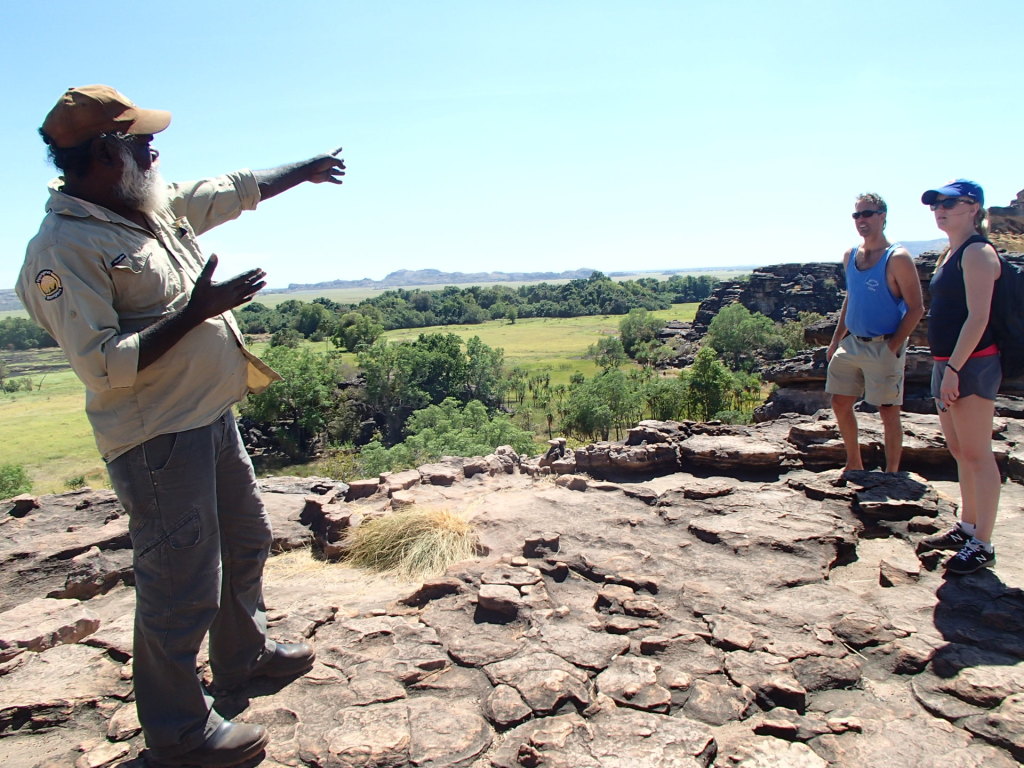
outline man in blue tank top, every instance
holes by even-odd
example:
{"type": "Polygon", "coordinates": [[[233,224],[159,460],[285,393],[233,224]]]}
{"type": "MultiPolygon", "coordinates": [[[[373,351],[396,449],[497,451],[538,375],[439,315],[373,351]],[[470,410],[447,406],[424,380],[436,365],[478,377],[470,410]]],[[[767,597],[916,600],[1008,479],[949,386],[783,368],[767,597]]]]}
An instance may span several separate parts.
{"type": "Polygon", "coordinates": [[[888,207],[880,196],[868,192],[857,197],[853,219],[864,244],[848,249],[843,258],[847,290],[835,332],[827,351],[828,369],[826,385],[846,452],[845,471],[863,470],[854,405],[859,398],[878,408],[883,425],[887,472],[898,472],[902,445],[900,407],[902,403],[906,341],[924,314],[921,285],[912,257],[901,245],[890,243],[884,234],[888,207]]]}

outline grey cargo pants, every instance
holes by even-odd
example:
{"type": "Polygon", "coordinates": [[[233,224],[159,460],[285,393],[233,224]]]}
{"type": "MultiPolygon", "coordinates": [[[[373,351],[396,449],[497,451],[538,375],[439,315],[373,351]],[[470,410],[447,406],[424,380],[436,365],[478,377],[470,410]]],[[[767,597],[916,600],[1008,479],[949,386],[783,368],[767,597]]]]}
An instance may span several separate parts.
{"type": "Polygon", "coordinates": [[[206,633],[210,634],[210,662],[215,680],[226,685],[244,681],[253,668],[275,650],[275,643],[266,637],[266,619],[261,577],[272,539],[270,525],[257,488],[251,462],[230,411],[206,427],[155,437],[108,463],[108,470],[115,492],[129,516],[136,590],[133,671],[137,711],[147,744],[156,757],[170,757],[198,747],[223,721],[197,675],[197,654],[206,633]]]}

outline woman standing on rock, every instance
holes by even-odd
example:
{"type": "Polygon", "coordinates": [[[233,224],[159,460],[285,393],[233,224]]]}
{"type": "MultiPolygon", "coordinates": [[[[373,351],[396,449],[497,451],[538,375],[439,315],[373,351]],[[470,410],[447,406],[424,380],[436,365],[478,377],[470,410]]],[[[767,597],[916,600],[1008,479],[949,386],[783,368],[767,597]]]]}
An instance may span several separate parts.
{"type": "Polygon", "coordinates": [[[946,565],[947,573],[966,574],[995,564],[995,552],[991,542],[1000,493],[1000,477],[991,445],[995,399],[1001,383],[1001,361],[989,324],[994,285],[1002,270],[996,253],[986,238],[988,224],[982,187],[972,181],[961,179],[925,192],[920,200],[934,211],[937,227],[948,235],[949,247],[939,260],[930,283],[931,301],[928,317],[928,340],[934,360],[931,388],[947,445],[957,464],[961,496],[961,522],[947,532],[924,539],[925,548],[958,550],[946,565]]]}

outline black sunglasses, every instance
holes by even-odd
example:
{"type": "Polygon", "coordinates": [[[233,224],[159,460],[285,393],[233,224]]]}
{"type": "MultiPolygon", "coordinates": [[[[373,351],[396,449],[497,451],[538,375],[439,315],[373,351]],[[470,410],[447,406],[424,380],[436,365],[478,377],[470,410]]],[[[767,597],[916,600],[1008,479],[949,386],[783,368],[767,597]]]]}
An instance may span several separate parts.
{"type": "Polygon", "coordinates": [[[967,198],[949,198],[937,201],[936,201],[929,204],[930,209],[934,211],[940,208],[940,207],[946,210],[952,210],[958,203],[963,202],[971,204],[976,202],[975,200],[967,198]]]}
{"type": "Polygon", "coordinates": [[[870,218],[877,214],[884,214],[886,211],[876,210],[865,210],[863,211],[853,212],[851,217],[855,220],[862,218],[870,218]]]}

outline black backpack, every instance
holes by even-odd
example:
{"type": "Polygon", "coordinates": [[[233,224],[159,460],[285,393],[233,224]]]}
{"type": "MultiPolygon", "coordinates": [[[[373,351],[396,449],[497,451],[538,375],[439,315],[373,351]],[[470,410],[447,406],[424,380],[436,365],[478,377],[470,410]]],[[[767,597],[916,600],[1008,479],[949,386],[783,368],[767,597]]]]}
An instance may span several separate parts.
{"type": "Polygon", "coordinates": [[[1015,378],[1024,374],[1024,270],[1019,265],[1009,262],[1002,254],[997,254],[1000,262],[1001,273],[994,285],[989,324],[994,340],[1000,351],[1002,370],[1005,379],[1015,378]]]}

